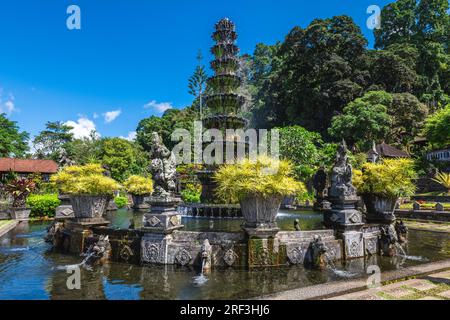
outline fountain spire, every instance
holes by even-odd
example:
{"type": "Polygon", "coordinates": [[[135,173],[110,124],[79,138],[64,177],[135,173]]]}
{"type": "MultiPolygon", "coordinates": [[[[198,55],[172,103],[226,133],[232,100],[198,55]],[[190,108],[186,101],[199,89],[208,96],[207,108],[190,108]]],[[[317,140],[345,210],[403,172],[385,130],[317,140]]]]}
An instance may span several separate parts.
{"type": "Polygon", "coordinates": [[[203,124],[205,128],[210,129],[214,128],[219,129],[236,129],[245,127],[246,123],[245,119],[238,116],[241,109],[245,102],[245,97],[238,93],[242,80],[238,73],[240,66],[239,49],[236,44],[237,34],[235,25],[229,18],[223,18],[215,24],[215,30],[212,35],[212,39],[216,42],[211,51],[215,58],[211,63],[211,67],[214,71],[214,75],[208,79],[208,85],[212,93],[205,97],[206,104],[210,112],[210,116],[204,119],[203,124]]]}

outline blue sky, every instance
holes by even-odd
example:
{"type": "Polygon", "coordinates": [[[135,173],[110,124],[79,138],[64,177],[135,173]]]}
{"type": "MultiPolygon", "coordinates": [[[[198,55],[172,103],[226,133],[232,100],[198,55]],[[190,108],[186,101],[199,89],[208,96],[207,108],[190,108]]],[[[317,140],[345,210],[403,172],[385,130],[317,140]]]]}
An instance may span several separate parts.
{"type": "Polygon", "coordinates": [[[77,133],[81,135],[93,126],[103,136],[127,136],[136,129],[138,121],[153,114],[160,115],[160,111],[168,107],[180,108],[190,104],[193,98],[187,93],[187,81],[195,68],[197,51],[201,49],[205,57],[204,64],[209,67],[211,39],[214,23],[221,18],[229,17],[236,23],[239,36],[238,43],[242,53],[251,53],[258,42],[270,44],[282,39],[295,25],[306,26],[315,18],[324,18],[342,14],[350,15],[360,27],[372,46],[373,40],[372,31],[366,27],[367,7],[374,4],[383,7],[392,0],[317,0],[313,1],[293,0],[229,0],[220,2],[209,0],[59,0],[55,1],[15,0],[0,2],[0,37],[2,44],[0,52],[0,110],[19,123],[20,127],[34,135],[44,128],[47,121],[70,121],[77,126],[77,133]],[[74,4],[81,8],[81,30],[68,30],[66,26],[67,7],[74,4]]]}

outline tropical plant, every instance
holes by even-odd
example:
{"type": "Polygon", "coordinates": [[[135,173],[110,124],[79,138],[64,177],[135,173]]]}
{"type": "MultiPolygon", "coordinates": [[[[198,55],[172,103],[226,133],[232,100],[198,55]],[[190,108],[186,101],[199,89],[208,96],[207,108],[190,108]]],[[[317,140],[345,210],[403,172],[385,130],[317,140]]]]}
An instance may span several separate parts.
{"type": "Polygon", "coordinates": [[[201,192],[201,188],[200,184],[188,183],[181,192],[181,196],[183,201],[187,203],[198,203],[200,202],[201,192]]]}
{"type": "Polygon", "coordinates": [[[148,195],[152,193],[153,191],[153,182],[151,178],[144,177],[142,176],[132,175],[123,184],[127,192],[134,195],[148,195]]]}
{"type": "Polygon", "coordinates": [[[31,194],[27,200],[27,205],[31,210],[31,216],[36,218],[41,217],[53,217],[55,214],[55,209],[62,203],[58,198],[58,194],[31,194]]]}
{"type": "Polygon", "coordinates": [[[19,157],[24,156],[29,149],[28,144],[29,134],[26,132],[20,132],[18,127],[17,122],[9,120],[4,113],[0,113],[0,157],[12,157],[10,156],[19,157]]]}
{"type": "Polygon", "coordinates": [[[120,209],[125,207],[128,203],[128,198],[124,196],[118,196],[114,198],[114,201],[118,208],[120,209]]]}
{"type": "Polygon", "coordinates": [[[255,162],[247,159],[234,165],[222,165],[215,174],[214,178],[218,185],[216,190],[217,194],[222,200],[234,202],[240,201],[250,195],[253,195],[264,198],[268,198],[274,195],[285,196],[306,192],[306,189],[303,183],[296,181],[293,177],[293,166],[289,161],[270,158],[266,156],[259,156],[255,162]]]}
{"type": "Polygon", "coordinates": [[[447,189],[447,193],[450,193],[450,173],[438,172],[432,180],[438,183],[447,189]]]}
{"type": "Polygon", "coordinates": [[[114,192],[118,190],[120,186],[116,181],[109,177],[105,176],[105,169],[99,164],[89,164],[82,166],[71,166],[63,168],[60,172],[53,176],[52,175],[51,181],[55,183],[60,191],[65,194],[74,195],[87,195],[100,196],[105,195],[112,196],[114,192]]]}
{"type": "Polygon", "coordinates": [[[288,127],[279,128],[280,138],[280,154],[282,158],[290,161],[293,163],[295,176],[299,179],[306,179],[311,178],[319,164],[321,157],[321,153],[319,149],[323,142],[319,133],[309,131],[300,126],[290,126],[288,127]]]}
{"type": "Polygon", "coordinates": [[[4,191],[11,196],[13,200],[11,205],[15,208],[21,208],[26,206],[26,201],[28,197],[33,191],[35,188],[35,183],[32,179],[22,178],[17,178],[7,182],[3,187],[4,191]]]}
{"type": "Polygon", "coordinates": [[[361,171],[357,170],[354,170],[353,182],[355,186],[360,194],[371,194],[389,197],[404,197],[413,195],[415,193],[416,187],[413,180],[417,177],[414,167],[414,162],[409,159],[385,159],[378,163],[368,163],[364,164],[361,171]]]}

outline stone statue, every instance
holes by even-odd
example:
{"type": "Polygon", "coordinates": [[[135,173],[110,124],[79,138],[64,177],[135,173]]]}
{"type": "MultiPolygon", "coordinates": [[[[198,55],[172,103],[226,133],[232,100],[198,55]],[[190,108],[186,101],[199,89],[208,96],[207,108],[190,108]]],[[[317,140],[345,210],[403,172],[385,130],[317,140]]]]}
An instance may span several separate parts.
{"type": "Polygon", "coordinates": [[[162,143],[161,139],[157,133],[153,131],[151,138],[152,145],[150,153],[151,162],[150,169],[155,184],[153,196],[165,198],[173,196],[176,190],[176,184],[175,180],[176,176],[176,159],[173,153],[162,143]]]}
{"type": "Polygon", "coordinates": [[[55,247],[59,247],[61,245],[62,235],[62,234],[64,230],[64,223],[55,221],[47,228],[47,233],[45,237],[44,238],[45,242],[50,243],[55,247]]]}
{"type": "Polygon", "coordinates": [[[295,219],[294,222],[294,227],[296,231],[301,231],[300,224],[300,223],[299,219],[295,219]]]}
{"type": "Polygon", "coordinates": [[[403,221],[400,220],[395,222],[395,229],[399,243],[406,243],[407,241],[407,236],[409,231],[407,226],[405,225],[403,221]]]}
{"type": "Polygon", "coordinates": [[[326,191],[327,183],[328,177],[327,179],[327,174],[324,167],[322,166],[321,166],[314,176],[313,179],[313,186],[316,192],[316,195],[314,205],[314,210],[315,210],[319,211],[324,209],[324,199],[326,191]]]}
{"type": "Polygon", "coordinates": [[[392,224],[390,225],[384,225],[380,226],[380,233],[381,231],[379,238],[380,243],[380,247],[382,255],[390,257],[394,256],[396,254],[396,250],[395,246],[398,241],[397,234],[394,226],[392,224]]]}
{"type": "Polygon", "coordinates": [[[106,263],[109,259],[111,252],[111,246],[109,240],[109,236],[100,235],[97,241],[95,241],[88,247],[86,251],[82,256],[85,256],[84,264],[88,266],[92,266],[98,264],[102,264],[106,263]]]}
{"type": "Polygon", "coordinates": [[[69,158],[69,157],[66,150],[63,148],[62,147],[59,151],[58,158],[58,166],[61,168],[68,167],[66,166],[71,166],[75,165],[75,162],[69,158]]]}
{"type": "Polygon", "coordinates": [[[205,239],[201,247],[201,251],[202,269],[202,273],[206,273],[210,271],[212,264],[212,247],[208,239],[205,239]]]}
{"type": "Polygon", "coordinates": [[[345,141],[342,141],[338,148],[337,157],[335,164],[332,170],[331,179],[331,185],[329,189],[328,195],[332,198],[353,198],[357,197],[356,190],[352,183],[352,167],[349,161],[347,154],[347,147],[345,141]]]}
{"type": "Polygon", "coordinates": [[[310,243],[307,251],[305,256],[304,263],[305,266],[314,269],[323,269],[326,265],[325,256],[327,249],[325,245],[320,236],[316,235],[310,243]]]}
{"type": "Polygon", "coordinates": [[[316,195],[319,196],[323,197],[323,193],[325,189],[327,186],[327,175],[323,166],[321,166],[316,173],[313,178],[313,186],[316,191],[316,195]]]}

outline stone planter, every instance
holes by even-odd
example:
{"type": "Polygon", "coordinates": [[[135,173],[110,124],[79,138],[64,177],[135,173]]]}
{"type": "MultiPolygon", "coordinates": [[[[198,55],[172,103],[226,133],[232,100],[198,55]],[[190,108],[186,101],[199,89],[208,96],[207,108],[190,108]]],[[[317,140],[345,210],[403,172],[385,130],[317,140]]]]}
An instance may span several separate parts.
{"type": "Polygon", "coordinates": [[[132,208],[138,210],[142,210],[149,209],[150,207],[150,206],[146,201],[148,197],[148,195],[130,195],[132,196],[133,206],[132,208]]]}
{"type": "Polygon", "coordinates": [[[394,213],[396,204],[398,200],[398,197],[389,197],[381,196],[374,194],[364,194],[362,197],[364,201],[367,211],[366,219],[368,223],[390,223],[396,219],[394,213]]]}
{"type": "Polygon", "coordinates": [[[110,198],[109,196],[100,196],[78,195],[71,195],[70,198],[71,202],[74,212],[74,217],[80,219],[102,219],[102,218],[106,211],[110,198]]]}
{"type": "Polygon", "coordinates": [[[31,213],[31,209],[27,208],[17,208],[11,207],[9,210],[10,215],[12,219],[17,220],[29,220],[29,217],[31,213]]]}
{"type": "Polygon", "coordinates": [[[270,230],[268,229],[278,230],[276,220],[277,214],[280,208],[281,203],[284,197],[280,196],[274,196],[267,198],[263,198],[259,196],[249,195],[244,199],[240,201],[241,208],[242,214],[245,220],[245,228],[255,229],[270,230]]]}

